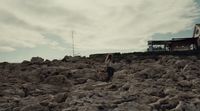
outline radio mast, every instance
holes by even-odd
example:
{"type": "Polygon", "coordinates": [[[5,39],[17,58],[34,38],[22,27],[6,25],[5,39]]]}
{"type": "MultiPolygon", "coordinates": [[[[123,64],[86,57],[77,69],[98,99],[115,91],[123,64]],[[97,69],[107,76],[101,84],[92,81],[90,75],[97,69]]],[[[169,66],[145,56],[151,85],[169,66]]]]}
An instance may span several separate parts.
{"type": "Polygon", "coordinates": [[[72,31],[72,46],[73,58],[75,56],[75,52],[74,45],[74,31],[72,31]]]}

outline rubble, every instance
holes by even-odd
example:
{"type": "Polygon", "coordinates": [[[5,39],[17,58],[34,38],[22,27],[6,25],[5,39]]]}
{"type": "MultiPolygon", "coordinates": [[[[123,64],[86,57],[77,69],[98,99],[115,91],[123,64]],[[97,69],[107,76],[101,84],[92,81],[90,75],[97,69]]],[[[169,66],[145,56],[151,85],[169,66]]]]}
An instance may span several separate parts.
{"type": "Polygon", "coordinates": [[[39,57],[33,58],[29,61],[24,61],[21,63],[0,63],[0,111],[169,111],[200,111],[200,62],[199,57],[191,56],[182,57],[169,55],[163,55],[151,57],[147,55],[146,57],[128,56],[128,58],[118,56],[113,66],[115,67],[116,71],[111,81],[105,83],[106,75],[104,64],[102,58],[85,58],[77,57],[75,58],[66,56],[65,59],[49,61],[39,57]]]}

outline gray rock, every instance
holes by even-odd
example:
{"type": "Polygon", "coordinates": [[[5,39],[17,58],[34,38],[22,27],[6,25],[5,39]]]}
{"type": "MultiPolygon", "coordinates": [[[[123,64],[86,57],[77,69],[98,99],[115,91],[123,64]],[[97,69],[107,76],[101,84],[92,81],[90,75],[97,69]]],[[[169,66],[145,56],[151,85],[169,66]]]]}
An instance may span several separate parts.
{"type": "Polygon", "coordinates": [[[35,63],[36,64],[45,62],[44,61],[44,59],[40,57],[32,57],[31,59],[31,63],[35,63]]]}
{"type": "Polygon", "coordinates": [[[62,75],[54,75],[56,76],[51,76],[46,78],[45,82],[49,84],[58,85],[66,85],[70,86],[71,85],[68,81],[66,77],[62,75]]]}
{"type": "Polygon", "coordinates": [[[25,106],[19,111],[49,111],[47,107],[42,106],[38,104],[32,104],[30,105],[25,106]]]}
{"type": "Polygon", "coordinates": [[[143,111],[189,111],[200,111],[200,75],[200,60],[195,57],[161,56],[153,56],[143,55],[134,57],[129,55],[119,55],[116,59],[114,67],[116,68],[112,81],[106,82],[102,82],[107,78],[107,74],[105,70],[104,57],[98,58],[66,57],[62,60],[45,61],[41,58],[37,57],[33,58],[30,62],[26,61],[22,63],[0,63],[0,111],[76,111],[143,111]]]}
{"type": "Polygon", "coordinates": [[[68,94],[66,93],[59,93],[61,94],[57,94],[54,99],[54,101],[57,101],[55,102],[60,103],[65,102],[65,101],[68,96],[68,94]]]}

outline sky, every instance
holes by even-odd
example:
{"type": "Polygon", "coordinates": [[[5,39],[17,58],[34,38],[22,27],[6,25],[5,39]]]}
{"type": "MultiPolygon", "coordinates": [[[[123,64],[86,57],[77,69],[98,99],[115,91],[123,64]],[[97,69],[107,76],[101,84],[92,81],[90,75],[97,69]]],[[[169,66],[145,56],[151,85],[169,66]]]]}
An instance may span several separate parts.
{"type": "Polygon", "coordinates": [[[72,31],[74,31],[75,55],[87,56],[96,53],[103,53],[120,52],[124,53],[129,52],[146,51],[147,47],[147,41],[160,39],[162,40],[169,39],[173,37],[192,37],[193,29],[195,24],[200,22],[200,1],[198,0],[0,0],[0,62],[20,62],[24,60],[30,60],[31,57],[35,56],[39,56],[45,59],[60,59],[67,55],[72,55],[72,31]]]}

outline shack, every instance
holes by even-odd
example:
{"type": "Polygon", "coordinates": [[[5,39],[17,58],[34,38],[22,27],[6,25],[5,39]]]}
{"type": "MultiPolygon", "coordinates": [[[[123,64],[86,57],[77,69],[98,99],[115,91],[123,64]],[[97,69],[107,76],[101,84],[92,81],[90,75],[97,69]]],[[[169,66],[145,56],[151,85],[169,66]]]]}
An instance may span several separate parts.
{"type": "Polygon", "coordinates": [[[200,50],[200,24],[196,24],[194,29],[193,36],[194,37],[178,38],[173,38],[170,40],[158,40],[148,41],[148,46],[149,46],[147,50],[147,51],[151,52],[164,51],[187,51],[200,50]]]}

